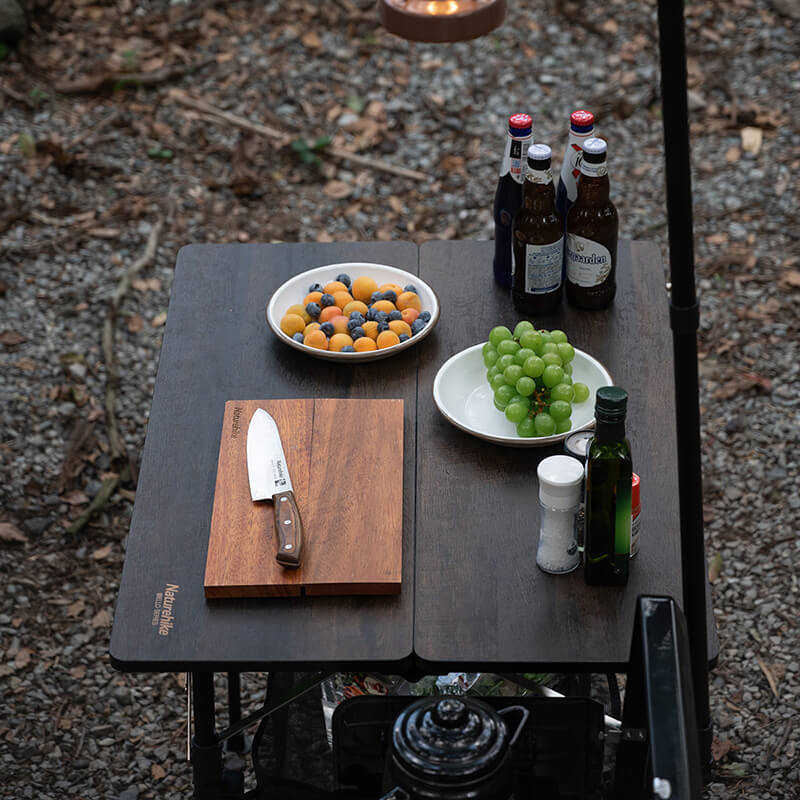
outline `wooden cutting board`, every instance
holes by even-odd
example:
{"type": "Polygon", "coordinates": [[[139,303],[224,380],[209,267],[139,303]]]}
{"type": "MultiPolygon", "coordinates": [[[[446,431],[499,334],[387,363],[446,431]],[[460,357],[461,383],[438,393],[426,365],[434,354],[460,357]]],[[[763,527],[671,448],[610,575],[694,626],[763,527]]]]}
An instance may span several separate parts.
{"type": "Polygon", "coordinates": [[[276,399],[227,401],[225,406],[204,585],[206,597],[216,598],[399,593],[401,588],[402,554],[403,399],[276,399]],[[272,501],[251,502],[246,461],[247,428],[256,408],[266,409],[276,420],[305,533],[302,565],[296,569],[284,569],[274,559],[277,550],[272,501]]]}

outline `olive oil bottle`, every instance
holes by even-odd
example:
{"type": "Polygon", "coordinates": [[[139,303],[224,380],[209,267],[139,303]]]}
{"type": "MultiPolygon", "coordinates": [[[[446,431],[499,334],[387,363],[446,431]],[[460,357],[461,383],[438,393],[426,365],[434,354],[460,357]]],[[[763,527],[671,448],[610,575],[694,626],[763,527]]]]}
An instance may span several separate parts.
{"type": "Polygon", "coordinates": [[[610,386],[597,389],[595,411],[596,427],[594,436],[587,447],[585,521],[585,582],[591,585],[624,585],[628,582],[631,542],[631,513],[632,461],[630,447],[625,434],[627,394],[621,387],[610,386]]]}

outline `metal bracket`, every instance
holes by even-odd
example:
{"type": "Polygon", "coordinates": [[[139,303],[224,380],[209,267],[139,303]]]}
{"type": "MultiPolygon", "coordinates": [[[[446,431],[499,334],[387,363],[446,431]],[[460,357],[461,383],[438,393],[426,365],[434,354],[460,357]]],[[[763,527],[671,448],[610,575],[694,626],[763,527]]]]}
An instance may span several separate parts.
{"type": "Polygon", "coordinates": [[[692,306],[675,306],[670,299],[669,307],[670,323],[671,329],[677,334],[693,334],[699,329],[699,303],[695,302],[692,306]]]}

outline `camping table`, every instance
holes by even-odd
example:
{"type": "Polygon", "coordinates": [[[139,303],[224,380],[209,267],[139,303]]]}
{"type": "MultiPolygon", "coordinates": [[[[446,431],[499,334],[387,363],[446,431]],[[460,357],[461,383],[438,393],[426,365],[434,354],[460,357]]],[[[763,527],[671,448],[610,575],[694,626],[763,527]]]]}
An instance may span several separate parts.
{"type": "MultiPolygon", "coordinates": [[[[113,666],[126,671],[192,672],[204,688],[196,693],[196,736],[213,745],[213,671],[375,670],[385,673],[442,673],[466,667],[498,672],[564,671],[595,672],[626,671],[637,595],[644,593],[682,598],[672,357],[662,261],[654,243],[620,241],[617,301],[602,312],[579,312],[564,304],[557,313],[535,320],[540,327],[565,329],[574,345],[598,358],[630,395],[627,429],[642,488],[642,542],[626,587],[586,587],[580,570],[566,576],[545,575],[535,565],[538,518],[536,468],[539,460],[561,448],[507,448],[486,442],[452,427],[433,405],[432,386],[437,369],[450,355],[485,339],[491,326],[517,319],[507,294],[491,280],[493,242],[445,241],[417,245],[407,242],[244,245],[193,245],[181,250],[178,258],[110,646],[113,666]],[[203,581],[224,401],[228,399],[313,397],[404,398],[403,586],[400,596],[206,600],[203,581]],[[392,358],[353,366],[313,359],[280,343],[265,325],[264,308],[269,295],[288,277],[311,267],[347,261],[388,263],[419,275],[438,293],[443,311],[436,331],[424,341],[392,358]],[[170,590],[173,627],[159,629],[156,610],[170,590]]],[[[709,658],[715,660],[719,647],[709,603],[709,658]]],[[[389,454],[374,453],[376,470],[389,454]]]]}

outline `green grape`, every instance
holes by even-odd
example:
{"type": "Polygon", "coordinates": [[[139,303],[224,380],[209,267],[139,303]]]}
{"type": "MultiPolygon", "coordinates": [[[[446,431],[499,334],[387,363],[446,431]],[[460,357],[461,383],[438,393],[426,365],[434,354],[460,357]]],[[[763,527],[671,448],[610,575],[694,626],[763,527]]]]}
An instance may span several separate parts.
{"type": "Polygon", "coordinates": [[[497,326],[492,329],[489,335],[489,341],[496,349],[501,341],[507,340],[512,338],[511,330],[504,326],[497,326]]]}
{"type": "Polygon", "coordinates": [[[567,334],[562,331],[557,329],[549,332],[553,342],[558,343],[566,343],[568,340],[567,334]]]}
{"type": "Polygon", "coordinates": [[[536,331],[525,331],[520,337],[520,345],[524,348],[533,350],[535,352],[542,342],[541,334],[536,331]]]}
{"type": "Polygon", "coordinates": [[[534,326],[530,321],[524,320],[520,320],[517,324],[514,329],[513,334],[514,338],[520,339],[521,335],[526,331],[534,331],[534,326]]]}
{"type": "Polygon", "coordinates": [[[565,341],[557,343],[557,351],[561,358],[563,363],[567,363],[572,361],[575,355],[575,351],[571,344],[565,341]]]}
{"type": "Polygon", "coordinates": [[[562,366],[564,370],[567,375],[572,375],[573,371],[573,365],[570,361],[566,363],[562,364],[562,366]]]}
{"type": "Polygon", "coordinates": [[[498,373],[490,379],[489,383],[493,391],[495,391],[501,387],[501,386],[506,385],[505,377],[502,373],[498,373]]]}
{"type": "Polygon", "coordinates": [[[522,348],[514,354],[515,363],[523,366],[526,360],[530,357],[535,355],[534,351],[530,349],[526,348],[522,348]]]}
{"type": "Polygon", "coordinates": [[[516,424],[520,423],[528,414],[528,409],[521,403],[509,403],[505,409],[505,415],[508,420],[513,423],[516,424]]]}
{"type": "MultiPolygon", "coordinates": [[[[571,375],[565,373],[562,382],[566,384],[571,386],[573,382],[571,375]]],[[[562,368],[563,370],[563,365],[562,368]]]]}
{"type": "Polygon", "coordinates": [[[515,387],[517,392],[522,396],[529,397],[535,390],[535,382],[533,378],[524,375],[517,380],[515,387]]]}
{"type": "Polygon", "coordinates": [[[526,416],[521,422],[517,424],[517,435],[524,438],[530,438],[536,436],[535,424],[533,419],[528,416],[526,416]]]}
{"type": "Polygon", "coordinates": [[[503,412],[507,404],[503,403],[499,403],[496,397],[493,401],[495,408],[502,412],[503,412]]]}
{"type": "Polygon", "coordinates": [[[558,434],[565,433],[571,430],[572,425],[570,417],[566,419],[556,422],[556,433],[558,434]]]}
{"type": "Polygon", "coordinates": [[[542,347],[542,354],[547,353],[552,353],[557,354],[558,350],[557,349],[557,345],[553,342],[545,342],[542,347]]]}
{"type": "Polygon", "coordinates": [[[515,387],[505,384],[494,391],[494,395],[495,405],[505,410],[505,408],[515,394],[515,387]]]}
{"type": "Polygon", "coordinates": [[[562,366],[562,360],[558,353],[554,352],[545,352],[541,357],[545,365],[549,365],[554,364],[558,366],[562,366]]]}
{"type": "Polygon", "coordinates": [[[543,412],[534,417],[534,422],[536,434],[540,436],[548,436],[554,434],[556,427],[556,423],[550,414],[543,412]]]}
{"type": "Polygon", "coordinates": [[[569,418],[571,414],[571,407],[568,402],[561,400],[555,400],[550,403],[549,411],[550,415],[557,423],[562,420],[569,418]]]}
{"type": "Polygon", "coordinates": [[[573,384],[574,398],[574,403],[581,403],[586,401],[589,397],[590,392],[588,387],[585,383],[577,382],[573,384]]]}
{"type": "Polygon", "coordinates": [[[542,374],[542,379],[544,384],[547,388],[551,388],[563,382],[564,374],[562,367],[555,365],[550,365],[545,367],[544,371],[542,374]]]}
{"type": "Polygon", "coordinates": [[[545,330],[540,331],[544,343],[553,343],[552,335],[549,331],[545,330]]]}
{"type": "Polygon", "coordinates": [[[538,356],[534,355],[526,360],[523,366],[523,371],[528,377],[537,378],[541,376],[546,366],[543,360],[538,356]]]}
{"type": "Polygon", "coordinates": [[[509,385],[514,386],[523,374],[523,368],[517,364],[510,364],[503,372],[504,378],[509,385]]]}
{"type": "Polygon", "coordinates": [[[564,401],[568,403],[572,403],[574,391],[571,386],[565,383],[560,383],[550,389],[550,395],[551,401],[564,401]]]}
{"type": "Polygon", "coordinates": [[[515,386],[515,393],[509,402],[517,402],[522,403],[530,409],[530,398],[522,395],[517,392],[515,386]]]}
{"type": "Polygon", "coordinates": [[[486,376],[487,381],[491,381],[494,376],[502,372],[496,364],[488,368],[486,376]]]}
{"type": "Polygon", "coordinates": [[[501,355],[516,353],[520,348],[519,343],[511,339],[507,339],[499,343],[497,347],[497,352],[501,355]]]}
{"type": "Polygon", "coordinates": [[[482,350],[482,354],[486,355],[486,352],[490,349],[496,349],[492,343],[488,341],[483,345],[482,350]]]}
{"type": "Polygon", "coordinates": [[[484,364],[485,364],[487,368],[493,366],[499,357],[498,351],[494,348],[490,348],[489,350],[484,352],[483,355],[484,364]]]}
{"type": "Polygon", "coordinates": [[[495,365],[502,371],[509,366],[514,363],[514,356],[510,354],[506,354],[499,357],[495,365]]]}

